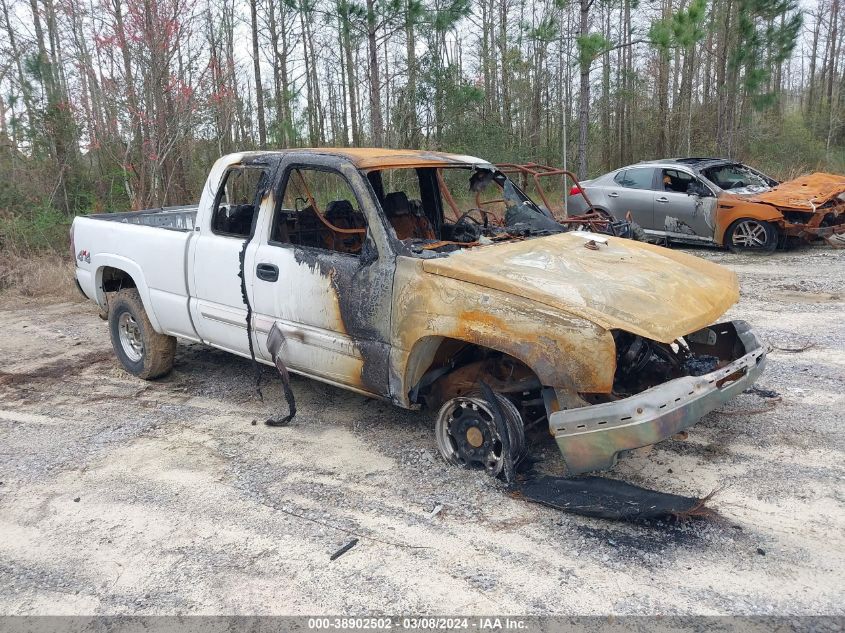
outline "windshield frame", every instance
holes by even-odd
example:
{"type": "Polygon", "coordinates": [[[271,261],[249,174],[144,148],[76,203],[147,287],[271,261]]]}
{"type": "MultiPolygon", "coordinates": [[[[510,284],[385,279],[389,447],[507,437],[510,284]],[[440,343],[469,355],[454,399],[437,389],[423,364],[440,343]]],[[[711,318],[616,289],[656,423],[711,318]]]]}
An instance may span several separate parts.
{"type": "Polygon", "coordinates": [[[421,167],[376,167],[360,171],[372,190],[374,201],[384,222],[389,226],[396,241],[408,255],[420,257],[423,250],[429,250],[430,256],[447,254],[454,251],[442,252],[431,244],[441,243],[456,250],[492,245],[501,242],[562,232],[563,226],[539,229],[526,225],[511,227],[505,224],[508,211],[515,208],[527,212],[531,218],[544,219],[556,224],[556,220],[550,218],[535,201],[499,168],[489,163],[446,163],[421,167]],[[429,172],[427,176],[437,198],[428,200],[431,208],[424,209],[423,215],[429,219],[436,228],[439,239],[433,240],[413,236],[401,239],[384,203],[387,193],[383,183],[388,173],[397,171],[414,172],[414,177],[420,179],[420,193],[424,185],[423,172],[429,172]],[[471,241],[454,241],[443,235],[447,225],[452,229],[456,226],[458,218],[468,215],[479,228],[478,239],[471,241]],[[503,206],[503,210],[483,213],[481,218],[474,218],[479,214],[472,211],[485,208],[477,205],[479,198],[485,191],[489,191],[493,182],[498,188],[498,197],[491,198],[488,202],[496,201],[503,206]],[[467,189],[457,197],[466,204],[456,204],[454,185],[450,188],[441,175],[447,170],[453,173],[459,169],[466,178],[467,189]],[[459,216],[455,217],[456,208],[461,210],[459,216]]]}
{"type": "Polygon", "coordinates": [[[731,194],[739,195],[751,193],[758,193],[764,190],[769,190],[778,185],[779,182],[748,165],[737,161],[727,161],[707,166],[697,170],[699,176],[708,183],[712,185],[718,192],[723,192],[731,194]],[[764,183],[762,187],[758,185],[746,185],[745,187],[734,189],[726,189],[722,187],[714,180],[709,177],[707,173],[712,170],[725,168],[727,167],[739,167],[749,172],[764,183]]]}
{"type": "MultiPolygon", "coordinates": [[[[503,171],[495,166],[487,164],[466,166],[456,165],[446,165],[436,167],[438,179],[442,186],[447,187],[441,178],[441,170],[447,169],[451,171],[463,169],[471,171],[470,184],[475,175],[485,171],[493,175],[488,179],[499,186],[503,202],[508,204],[504,194],[507,190],[506,183],[509,183],[517,199],[512,202],[526,204],[530,209],[540,215],[545,215],[537,202],[532,198],[512,179],[503,171]]],[[[475,191],[475,200],[477,205],[481,191],[475,191]]],[[[448,198],[452,196],[449,190],[450,196],[443,196],[443,202],[448,203],[448,198]]],[[[493,202],[499,199],[480,201],[483,203],[493,202]]],[[[482,207],[477,206],[468,209],[471,210],[482,207]]],[[[441,188],[441,196],[444,193],[441,188]]],[[[502,222],[505,218],[499,218],[502,222]]]]}

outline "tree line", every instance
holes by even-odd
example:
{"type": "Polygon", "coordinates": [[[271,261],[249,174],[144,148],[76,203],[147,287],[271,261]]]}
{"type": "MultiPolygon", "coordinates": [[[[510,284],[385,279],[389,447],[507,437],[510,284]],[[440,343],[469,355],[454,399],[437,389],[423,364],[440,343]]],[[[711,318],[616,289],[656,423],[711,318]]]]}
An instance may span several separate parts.
{"type": "Polygon", "coordinates": [[[565,163],[583,178],[638,160],[677,155],[717,155],[746,159],[782,177],[813,168],[845,169],[845,14],[841,0],[822,0],[803,10],[795,0],[0,0],[0,204],[7,235],[19,222],[47,226],[75,213],[177,204],[197,199],[208,166],[220,154],[239,150],[309,146],[354,146],[418,147],[475,154],[491,160],[565,163]]]}

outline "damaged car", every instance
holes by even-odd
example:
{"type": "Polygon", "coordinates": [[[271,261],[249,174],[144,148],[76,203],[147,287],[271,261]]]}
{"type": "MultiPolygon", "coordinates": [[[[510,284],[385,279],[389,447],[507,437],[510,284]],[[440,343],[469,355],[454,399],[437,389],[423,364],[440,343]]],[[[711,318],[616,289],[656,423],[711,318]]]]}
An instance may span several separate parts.
{"type": "MultiPolygon", "coordinates": [[[[205,344],[275,367],[284,379],[291,372],[408,408],[430,411],[437,445],[446,461],[498,475],[526,452],[525,428],[546,427],[556,441],[570,474],[612,468],[620,452],[656,443],[681,431],[755,382],[767,362],[764,348],[745,322],[718,320],[739,299],[737,276],[716,264],[654,245],[585,231],[565,231],[500,170],[480,158],[417,150],[320,149],[230,154],[218,160],[211,169],[198,206],[77,217],[70,231],[78,286],[108,320],[114,352],[127,372],[148,380],[167,374],[173,366],[177,339],[205,344]],[[476,194],[497,202],[503,224],[489,222],[490,206],[476,207],[476,194]]],[[[284,381],[291,414],[296,414],[289,383],[284,381]]]]}
{"type": "Polygon", "coordinates": [[[632,217],[652,239],[664,242],[705,243],[725,247],[735,252],[756,251],[766,253],[799,243],[823,240],[836,247],[845,247],[845,176],[823,173],[815,173],[785,182],[779,182],[742,163],[719,158],[678,158],[669,160],[646,161],[621,168],[572,188],[567,202],[571,213],[581,212],[591,205],[614,218],[632,217]]]}

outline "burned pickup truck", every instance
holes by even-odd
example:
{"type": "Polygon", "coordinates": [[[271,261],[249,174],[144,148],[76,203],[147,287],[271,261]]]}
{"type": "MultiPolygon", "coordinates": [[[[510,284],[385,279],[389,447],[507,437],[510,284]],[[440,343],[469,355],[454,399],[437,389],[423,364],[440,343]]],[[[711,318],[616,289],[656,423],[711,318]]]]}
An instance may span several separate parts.
{"type": "Polygon", "coordinates": [[[735,274],[701,259],[648,244],[581,231],[565,231],[530,214],[545,217],[536,204],[492,164],[473,157],[420,151],[367,149],[316,149],[234,154],[219,159],[211,169],[198,206],[78,217],[70,230],[79,288],[107,314],[114,351],[127,372],[149,380],[168,373],[173,365],[177,338],[201,343],[404,407],[432,410],[438,448],[450,463],[483,468],[494,476],[525,451],[525,426],[548,425],[572,474],[612,467],[619,452],[655,443],[682,430],[753,383],[764,369],[765,351],[744,321],[714,323],[739,297],[735,274]],[[497,227],[471,217],[477,191],[496,191],[511,221],[497,227]],[[460,212],[447,221],[446,208],[460,212]]]}

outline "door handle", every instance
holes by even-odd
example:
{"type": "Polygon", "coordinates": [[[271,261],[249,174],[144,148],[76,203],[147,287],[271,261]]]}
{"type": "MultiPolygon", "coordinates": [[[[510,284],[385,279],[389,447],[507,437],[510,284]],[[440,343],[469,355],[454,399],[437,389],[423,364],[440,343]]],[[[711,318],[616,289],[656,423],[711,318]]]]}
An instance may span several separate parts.
{"type": "Polygon", "coordinates": [[[615,198],[619,197],[619,194],[615,192],[611,192],[607,194],[608,197],[615,198]]]}
{"type": "Polygon", "coordinates": [[[665,196],[657,198],[656,197],[656,202],[659,202],[664,203],[669,201],[670,200],[666,197],[665,196]]]}
{"type": "Polygon", "coordinates": [[[274,282],[278,281],[279,271],[276,265],[265,263],[259,263],[256,268],[256,274],[259,279],[269,282],[274,282]]]}

